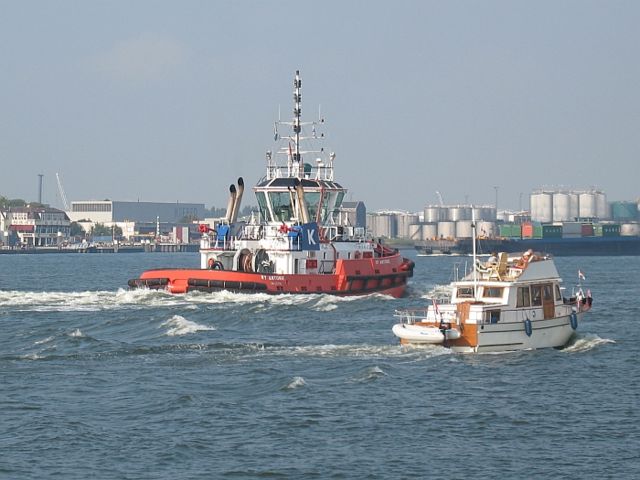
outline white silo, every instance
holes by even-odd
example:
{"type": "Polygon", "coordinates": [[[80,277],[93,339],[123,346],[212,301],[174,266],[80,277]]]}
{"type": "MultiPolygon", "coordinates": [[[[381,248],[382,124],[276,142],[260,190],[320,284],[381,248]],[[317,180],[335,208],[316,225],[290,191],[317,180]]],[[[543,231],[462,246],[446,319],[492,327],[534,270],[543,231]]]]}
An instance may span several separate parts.
{"type": "Polygon", "coordinates": [[[568,194],[569,198],[569,221],[575,221],[575,219],[579,217],[579,194],[576,192],[571,192],[568,194]]]}
{"type": "Polygon", "coordinates": [[[455,222],[461,220],[467,220],[467,210],[466,212],[467,207],[457,206],[449,206],[448,211],[447,220],[455,222]]]}
{"type": "Polygon", "coordinates": [[[424,223],[436,223],[439,221],[443,220],[443,210],[440,206],[429,205],[424,208],[424,223]]]}
{"type": "Polygon", "coordinates": [[[588,192],[584,192],[579,194],[579,218],[591,218],[596,217],[596,206],[595,197],[594,193],[588,192]]]}
{"type": "Polygon", "coordinates": [[[481,207],[477,206],[472,208],[472,216],[471,218],[477,221],[483,219],[483,217],[485,213],[485,211],[484,207],[481,207]]]}
{"type": "Polygon", "coordinates": [[[449,221],[442,221],[438,222],[437,229],[438,238],[445,238],[443,239],[451,238],[455,238],[456,232],[456,226],[455,222],[449,221]]]}
{"type": "Polygon", "coordinates": [[[438,234],[438,232],[437,223],[428,223],[422,225],[422,240],[431,240],[437,238],[438,234]]]}
{"type": "Polygon", "coordinates": [[[605,192],[598,191],[594,193],[595,198],[596,216],[600,219],[605,219],[610,218],[610,214],[609,209],[607,202],[605,192]]]}
{"type": "Polygon", "coordinates": [[[548,223],[552,222],[553,216],[553,198],[551,193],[547,192],[532,193],[530,197],[531,203],[531,220],[539,222],[548,223]]]}
{"type": "Polygon", "coordinates": [[[402,238],[408,238],[410,235],[409,226],[413,224],[417,224],[419,220],[418,215],[414,214],[404,214],[400,213],[395,215],[397,224],[397,237],[402,238]]]}
{"type": "Polygon", "coordinates": [[[456,222],[456,238],[472,238],[473,235],[472,230],[472,220],[460,220],[456,222]]]}
{"type": "Polygon", "coordinates": [[[413,241],[418,241],[422,240],[422,229],[423,225],[421,224],[411,224],[408,229],[409,233],[409,239],[413,241]]]}
{"type": "Polygon", "coordinates": [[[559,222],[571,220],[570,211],[570,196],[566,193],[560,192],[556,192],[552,194],[553,202],[553,222],[559,222]]]}
{"type": "Polygon", "coordinates": [[[480,218],[476,218],[476,220],[492,221],[496,221],[497,217],[497,213],[496,208],[495,206],[488,206],[481,209],[482,213],[480,218]]]}
{"type": "Polygon", "coordinates": [[[370,229],[373,236],[378,237],[394,238],[396,235],[396,219],[394,215],[384,214],[372,214],[370,217],[370,229]]]}

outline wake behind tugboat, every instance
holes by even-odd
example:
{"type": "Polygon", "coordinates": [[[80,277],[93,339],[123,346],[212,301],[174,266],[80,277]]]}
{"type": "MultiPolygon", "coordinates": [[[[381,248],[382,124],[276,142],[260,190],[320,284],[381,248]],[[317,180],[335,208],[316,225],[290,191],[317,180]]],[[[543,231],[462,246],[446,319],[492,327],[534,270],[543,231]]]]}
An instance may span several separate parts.
{"type": "Polygon", "coordinates": [[[408,278],[413,275],[414,262],[401,256],[398,251],[365,237],[364,229],[339,223],[339,212],[346,190],[334,178],[334,152],[327,155],[323,148],[303,150],[301,141],[320,142],[325,136],[316,132],[324,123],[323,119],[311,122],[301,122],[301,78],[297,70],[294,80],[294,114],[292,122],[276,122],[275,140],[280,144],[275,153],[266,152],[267,173],[254,188],[260,211],[245,223],[237,220],[245,185],[241,177],[230,189],[230,196],[225,219],[215,225],[201,224],[201,269],[161,269],[145,271],[141,276],[128,282],[131,288],[165,289],[172,293],[227,290],[240,292],[289,293],[321,293],[341,295],[359,295],[381,292],[398,298],[404,294],[408,278]],[[291,134],[281,136],[278,132],[278,125],[291,126],[291,134]],[[305,162],[304,158],[312,155],[314,164],[305,162]],[[303,127],[311,127],[310,133],[303,127]]]}

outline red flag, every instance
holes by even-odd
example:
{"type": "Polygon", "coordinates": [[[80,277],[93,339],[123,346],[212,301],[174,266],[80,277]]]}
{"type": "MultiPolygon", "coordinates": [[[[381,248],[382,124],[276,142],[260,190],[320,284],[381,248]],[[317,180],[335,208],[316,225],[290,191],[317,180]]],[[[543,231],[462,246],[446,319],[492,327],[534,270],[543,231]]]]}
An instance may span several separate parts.
{"type": "Polygon", "coordinates": [[[435,313],[438,315],[440,315],[440,314],[437,302],[436,300],[432,298],[432,301],[435,313]]]}

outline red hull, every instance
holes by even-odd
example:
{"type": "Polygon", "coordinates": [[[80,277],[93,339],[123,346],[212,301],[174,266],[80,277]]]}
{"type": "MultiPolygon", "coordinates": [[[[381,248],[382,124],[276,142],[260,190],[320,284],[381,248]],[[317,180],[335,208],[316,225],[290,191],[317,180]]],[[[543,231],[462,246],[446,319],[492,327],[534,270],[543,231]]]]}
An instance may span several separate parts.
{"type": "Polygon", "coordinates": [[[228,290],[233,291],[277,294],[288,293],[300,294],[309,293],[345,295],[363,295],[373,293],[381,293],[400,298],[404,293],[408,279],[413,273],[413,262],[397,254],[386,257],[352,260],[337,260],[334,274],[268,274],[221,270],[191,269],[157,269],[144,272],[139,279],[130,280],[129,285],[133,288],[165,289],[174,294],[186,293],[190,291],[211,291],[228,290]]]}

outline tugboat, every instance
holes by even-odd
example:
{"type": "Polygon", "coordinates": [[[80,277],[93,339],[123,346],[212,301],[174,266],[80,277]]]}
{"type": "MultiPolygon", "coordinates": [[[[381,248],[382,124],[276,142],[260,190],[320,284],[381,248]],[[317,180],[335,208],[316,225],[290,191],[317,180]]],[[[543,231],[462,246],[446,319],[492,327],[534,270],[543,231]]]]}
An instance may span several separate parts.
{"type": "Polygon", "coordinates": [[[244,190],[244,180],[239,178],[236,186],[232,184],[225,219],[213,225],[199,224],[202,235],[200,249],[201,262],[200,269],[157,269],[146,271],[139,278],[128,281],[130,288],[162,289],[177,294],[195,291],[211,292],[225,290],[236,292],[355,295],[378,293],[399,297],[404,294],[408,280],[413,274],[414,262],[401,256],[399,252],[365,236],[364,228],[340,224],[339,210],[347,190],[334,180],[334,153],[326,154],[325,149],[302,150],[301,142],[305,140],[315,143],[324,139],[324,135],[317,132],[325,120],[301,122],[301,75],[297,70],[294,80],[294,116],[291,122],[276,121],[274,138],[279,145],[275,152],[266,151],[267,173],[254,188],[259,210],[246,222],[237,221],[244,190]],[[291,133],[280,136],[277,128],[283,125],[291,128],[291,133]],[[305,162],[306,156],[314,158],[311,162],[305,162]]]}
{"type": "Polygon", "coordinates": [[[591,292],[584,293],[580,282],[585,276],[578,271],[578,284],[569,298],[564,297],[560,286],[562,281],[551,257],[530,251],[515,255],[502,252],[485,264],[477,263],[474,243],[474,270],[461,280],[450,283],[450,300],[446,303],[439,304],[433,299],[432,304],[422,309],[395,311],[401,322],[393,326],[392,331],[402,344],[417,345],[438,344],[459,353],[496,352],[564,346],[573,334],[584,314],[591,309],[592,301],[591,292]]]}

